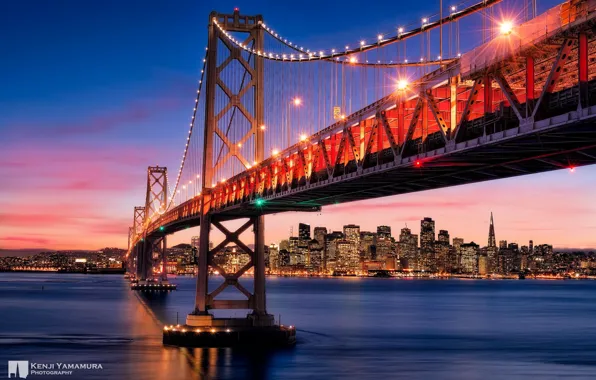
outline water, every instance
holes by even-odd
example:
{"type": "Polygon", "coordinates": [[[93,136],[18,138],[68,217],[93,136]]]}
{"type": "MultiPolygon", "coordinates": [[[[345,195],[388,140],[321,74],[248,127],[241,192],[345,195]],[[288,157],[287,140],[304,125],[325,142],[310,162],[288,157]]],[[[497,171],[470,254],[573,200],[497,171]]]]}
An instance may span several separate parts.
{"type": "Polygon", "coordinates": [[[161,346],[161,334],[163,323],[175,323],[177,311],[182,323],[194,300],[194,279],[181,277],[176,280],[180,290],[167,294],[140,295],[128,289],[128,283],[120,276],[101,275],[0,273],[0,376],[7,376],[7,360],[28,360],[36,362],[101,363],[104,370],[81,370],[70,376],[29,376],[41,379],[192,379],[326,379],[333,378],[356,379],[513,379],[530,377],[538,379],[565,378],[585,379],[596,378],[596,281],[561,281],[413,280],[345,278],[338,279],[267,278],[268,308],[286,324],[297,325],[299,343],[292,349],[269,353],[220,349],[184,349],[161,346]]]}

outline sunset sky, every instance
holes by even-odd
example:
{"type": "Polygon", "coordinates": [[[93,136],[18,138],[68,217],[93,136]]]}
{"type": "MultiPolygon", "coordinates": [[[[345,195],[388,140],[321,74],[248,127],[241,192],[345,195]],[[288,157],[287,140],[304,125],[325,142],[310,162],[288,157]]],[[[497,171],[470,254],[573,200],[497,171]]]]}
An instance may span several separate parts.
{"type": "MultiPolygon", "coordinates": [[[[311,41],[314,46],[359,39],[362,34],[374,35],[378,29],[387,30],[400,22],[416,20],[437,1],[419,1],[406,11],[395,2],[383,0],[376,7],[363,7],[361,2],[323,2],[310,0],[298,2],[228,1],[164,1],[25,1],[2,2],[0,9],[0,135],[0,248],[98,249],[107,246],[127,247],[127,228],[132,224],[133,207],[144,204],[147,165],[158,165],[176,168],[185,140],[206,40],[207,16],[212,9],[231,10],[237,5],[246,14],[261,13],[299,43],[311,41]],[[345,19],[354,20],[346,27],[345,19]]],[[[380,224],[391,225],[395,237],[406,223],[418,234],[421,219],[426,216],[434,217],[437,229],[448,229],[451,235],[486,245],[490,212],[494,212],[497,240],[553,244],[557,247],[596,247],[596,167],[582,167],[572,173],[568,170],[328,207],[320,213],[304,214],[291,213],[266,217],[266,241],[275,242],[289,235],[290,226],[303,222],[339,230],[343,224],[357,223],[365,230],[373,230],[380,224]]],[[[188,242],[197,229],[175,235],[168,243],[188,242]]]]}

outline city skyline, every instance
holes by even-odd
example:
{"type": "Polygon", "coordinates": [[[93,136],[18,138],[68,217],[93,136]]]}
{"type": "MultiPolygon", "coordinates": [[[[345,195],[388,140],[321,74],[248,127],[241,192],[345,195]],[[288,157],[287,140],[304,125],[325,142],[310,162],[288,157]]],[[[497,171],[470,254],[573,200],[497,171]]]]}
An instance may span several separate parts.
{"type": "MultiPolygon", "coordinates": [[[[196,21],[196,16],[208,14],[214,4],[188,3],[175,9],[150,4],[142,8],[109,4],[90,8],[75,1],[58,5],[41,4],[36,17],[13,17],[1,24],[7,34],[19,30],[11,41],[5,41],[7,54],[0,64],[3,83],[13,90],[0,95],[0,138],[5,144],[0,153],[0,174],[6,183],[0,190],[0,248],[91,249],[104,246],[126,247],[127,230],[132,221],[131,208],[143,202],[146,168],[150,165],[166,165],[174,178],[191,111],[205,42],[204,23],[196,21]],[[109,29],[103,25],[106,17],[116,20],[109,29]],[[36,65],[40,53],[45,57],[44,66],[36,65]],[[78,18],[69,17],[75,11],[78,18]]],[[[486,213],[493,211],[508,229],[501,233],[512,241],[531,233],[533,240],[550,240],[557,248],[596,248],[596,225],[591,218],[596,212],[593,189],[596,184],[596,167],[581,167],[572,172],[564,169],[553,172],[327,207],[320,214],[280,214],[266,217],[266,241],[275,240],[287,233],[290,226],[302,219],[314,225],[341,226],[342,221],[357,214],[362,226],[373,226],[381,215],[381,223],[397,227],[414,222],[425,215],[433,215],[437,221],[450,221],[454,233],[480,238],[487,224],[486,213]]],[[[332,11],[339,17],[331,22],[319,23],[315,29],[320,45],[361,39],[361,31],[371,30],[365,20],[372,15],[381,29],[390,29],[398,22],[416,20],[424,8],[422,4],[400,12],[400,21],[368,9],[350,30],[344,30],[340,15],[353,13],[356,5],[351,4],[332,11]]],[[[271,9],[258,9],[272,20],[297,11],[292,4],[279,4],[271,9]]],[[[302,27],[301,17],[293,17],[281,27],[288,36],[299,35],[302,27]]],[[[238,7],[249,13],[255,9],[248,1],[218,3],[222,10],[238,7]]],[[[11,2],[5,14],[28,14],[28,6],[11,2]]],[[[184,242],[198,232],[194,230],[173,235],[172,243],[184,242]]],[[[550,2],[539,3],[542,9],[549,8],[550,2]]]]}

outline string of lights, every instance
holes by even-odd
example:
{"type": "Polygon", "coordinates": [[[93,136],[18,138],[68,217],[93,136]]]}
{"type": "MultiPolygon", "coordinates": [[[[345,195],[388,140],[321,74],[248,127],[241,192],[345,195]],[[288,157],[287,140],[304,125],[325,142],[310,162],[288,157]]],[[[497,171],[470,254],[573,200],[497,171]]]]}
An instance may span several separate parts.
{"type": "MultiPolygon", "coordinates": [[[[200,79],[198,85],[197,95],[195,101],[187,139],[185,145],[185,147],[180,166],[177,175],[176,183],[173,190],[170,194],[170,198],[168,204],[167,210],[171,207],[174,202],[175,196],[177,192],[180,185],[180,181],[188,152],[191,137],[194,129],[197,111],[203,82],[206,69],[206,65],[207,61],[208,53],[205,53],[203,60],[203,65],[201,71],[200,79]]],[[[208,51],[208,47],[204,50],[208,51]]]]}
{"type": "MultiPolygon", "coordinates": [[[[240,48],[252,54],[255,54],[269,60],[288,62],[299,62],[319,60],[325,60],[356,65],[364,65],[358,62],[356,58],[348,56],[380,48],[410,38],[459,19],[476,12],[494,5],[503,0],[485,0],[469,6],[459,11],[457,10],[457,6],[451,6],[449,15],[435,21],[431,21],[429,17],[421,18],[421,25],[408,30],[403,27],[399,27],[395,35],[386,36],[382,34],[377,35],[376,42],[372,43],[367,43],[364,39],[354,48],[350,48],[350,45],[346,45],[344,51],[340,51],[336,49],[318,50],[320,51],[306,49],[282,37],[272,29],[265,24],[261,22],[260,25],[266,32],[283,44],[297,52],[297,54],[282,54],[254,49],[238,40],[232,35],[214,18],[213,22],[227,39],[240,48]],[[344,60],[341,60],[342,57],[348,57],[344,60]]],[[[381,63],[370,63],[364,63],[372,66],[381,64],[385,67],[392,65],[396,67],[406,65],[411,62],[381,63]]],[[[427,60],[427,65],[434,61],[427,60]]],[[[441,60],[442,56],[437,59],[441,60]]],[[[423,58],[421,62],[425,62],[423,58]]]]}

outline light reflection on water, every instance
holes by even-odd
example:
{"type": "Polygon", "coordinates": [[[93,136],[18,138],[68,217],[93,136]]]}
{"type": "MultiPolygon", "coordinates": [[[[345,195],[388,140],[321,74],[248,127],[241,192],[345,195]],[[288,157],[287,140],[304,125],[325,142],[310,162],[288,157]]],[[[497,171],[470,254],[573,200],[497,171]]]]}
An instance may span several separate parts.
{"type": "MultiPolygon", "coordinates": [[[[596,371],[596,281],[480,281],[433,280],[268,278],[268,308],[283,323],[298,326],[298,343],[295,348],[276,352],[241,351],[229,349],[193,349],[165,347],[161,344],[162,324],[183,322],[194,301],[194,278],[177,278],[178,290],[170,293],[137,293],[129,290],[127,282],[119,276],[1,273],[0,278],[0,374],[6,373],[6,360],[27,360],[39,362],[79,362],[101,363],[104,371],[77,373],[69,379],[247,379],[251,378],[288,379],[346,378],[469,379],[555,378],[559,377],[594,378],[596,371]]],[[[216,287],[220,280],[212,279],[216,287]]]]}

